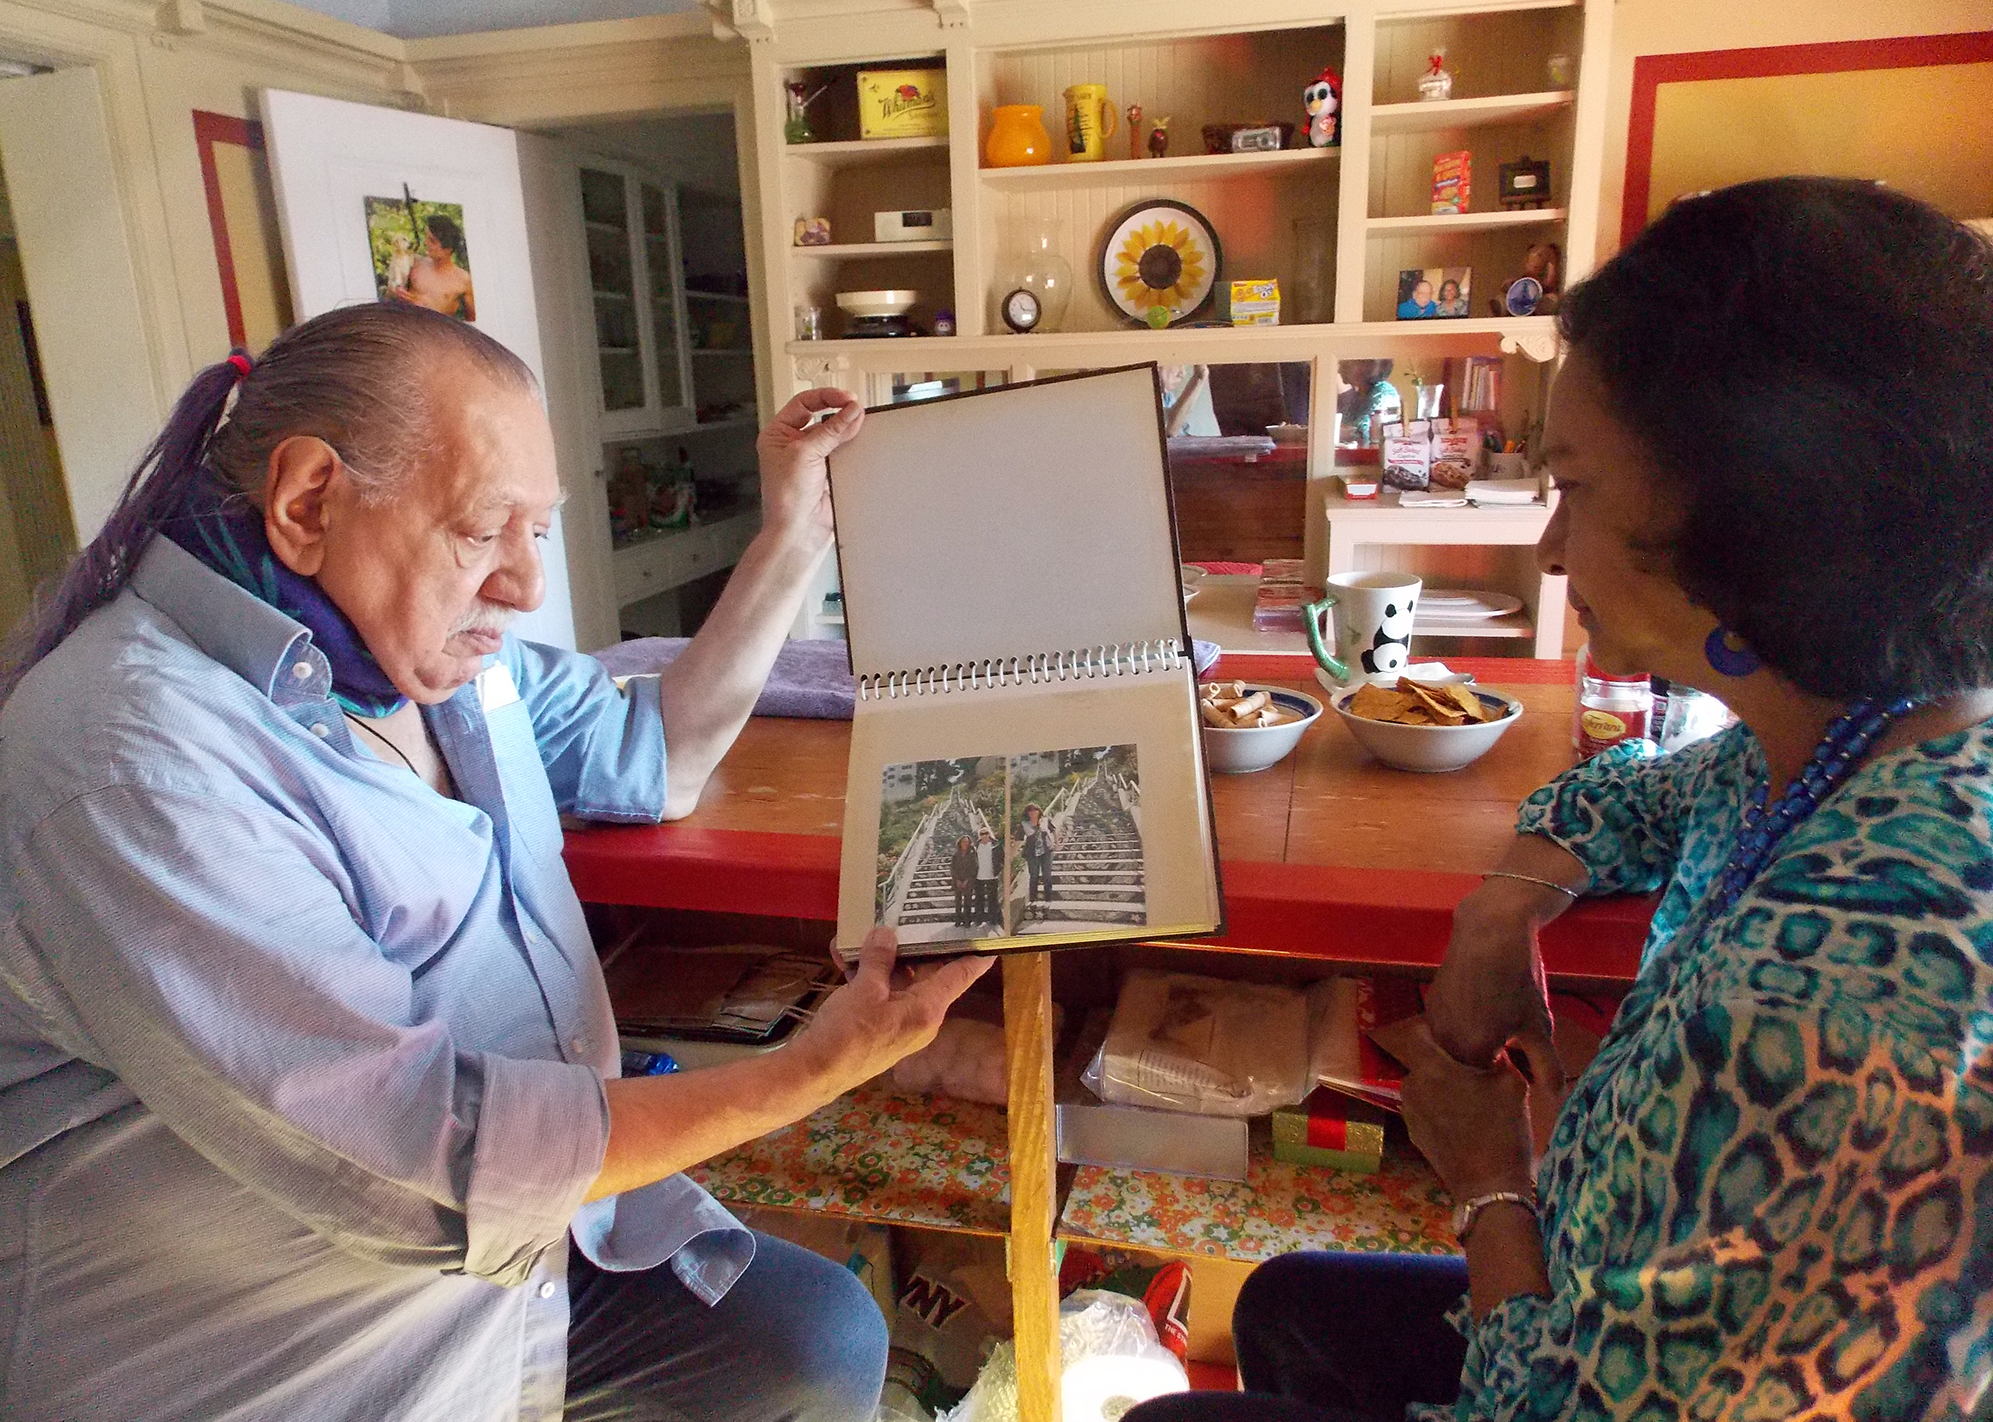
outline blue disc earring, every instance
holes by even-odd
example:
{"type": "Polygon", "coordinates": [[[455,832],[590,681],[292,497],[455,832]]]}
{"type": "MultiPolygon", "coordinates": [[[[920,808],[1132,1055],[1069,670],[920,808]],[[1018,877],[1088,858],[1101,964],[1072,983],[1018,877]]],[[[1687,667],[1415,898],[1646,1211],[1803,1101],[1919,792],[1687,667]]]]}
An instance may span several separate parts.
{"type": "Polygon", "coordinates": [[[1708,634],[1704,648],[1706,660],[1721,676],[1740,678],[1751,675],[1762,667],[1762,659],[1739,639],[1733,646],[1734,634],[1720,624],[1708,634]]]}

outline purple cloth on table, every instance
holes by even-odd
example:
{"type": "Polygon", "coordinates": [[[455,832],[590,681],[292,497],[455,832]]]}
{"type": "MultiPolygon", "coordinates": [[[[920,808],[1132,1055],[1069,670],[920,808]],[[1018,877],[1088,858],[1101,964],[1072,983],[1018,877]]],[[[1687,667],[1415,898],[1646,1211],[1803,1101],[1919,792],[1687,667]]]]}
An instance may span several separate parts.
{"type": "MultiPolygon", "coordinates": [[[[771,673],[754,707],[754,715],[819,719],[851,719],[855,703],[855,682],[849,667],[848,644],[840,639],[788,640],[778,652],[771,673]]],[[[594,653],[613,677],[654,674],[669,666],[688,644],[688,638],[643,638],[625,641],[594,653]]],[[[1216,644],[1199,640],[1193,643],[1193,661],[1200,675],[1216,660],[1219,650],[1216,644]]]]}

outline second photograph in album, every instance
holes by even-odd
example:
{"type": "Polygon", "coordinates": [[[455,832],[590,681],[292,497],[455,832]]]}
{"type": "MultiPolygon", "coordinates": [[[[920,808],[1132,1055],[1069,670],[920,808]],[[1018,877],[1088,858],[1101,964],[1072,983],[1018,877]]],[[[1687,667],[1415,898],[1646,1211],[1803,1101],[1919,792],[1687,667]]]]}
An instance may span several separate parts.
{"type": "Polygon", "coordinates": [[[874,923],[894,927],[902,945],[960,941],[1005,936],[1004,839],[1006,816],[1006,762],[1001,755],[888,764],[882,773],[874,923]]]}
{"type": "Polygon", "coordinates": [[[1136,746],[1124,744],[1068,748],[1009,756],[1008,763],[1009,893],[1007,918],[1012,936],[1074,932],[1113,926],[1144,926],[1149,921],[1141,821],[1141,787],[1136,746]]]}

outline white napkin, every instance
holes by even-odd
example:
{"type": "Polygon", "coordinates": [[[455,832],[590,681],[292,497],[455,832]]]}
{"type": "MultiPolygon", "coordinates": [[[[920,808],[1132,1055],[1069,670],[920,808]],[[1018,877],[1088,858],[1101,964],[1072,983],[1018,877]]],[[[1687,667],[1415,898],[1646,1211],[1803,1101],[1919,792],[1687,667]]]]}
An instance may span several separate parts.
{"type": "Polygon", "coordinates": [[[1450,507],[1465,506],[1469,502],[1465,492],[1447,490],[1441,491],[1429,490],[1407,490],[1400,494],[1399,507],[1450,507]]]}

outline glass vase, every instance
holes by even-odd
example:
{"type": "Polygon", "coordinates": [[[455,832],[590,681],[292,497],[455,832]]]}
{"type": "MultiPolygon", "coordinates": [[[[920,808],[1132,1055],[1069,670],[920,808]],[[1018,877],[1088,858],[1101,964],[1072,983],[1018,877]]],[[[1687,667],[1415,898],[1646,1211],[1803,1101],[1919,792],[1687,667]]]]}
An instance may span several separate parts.
{"type": "Polygon", "coordinates": [[[1061,330],[1070,302],[1075,281],[1071,265],[1062,254],[1063,222],[1047,221],[1029,232],[1018,255],[1008,262],[1000,275],[998,302],[1010,292],[1021,288],[1032,292],[1039,302],[1040,318],[1034,329],[1038,331],[1061,330]]]}

